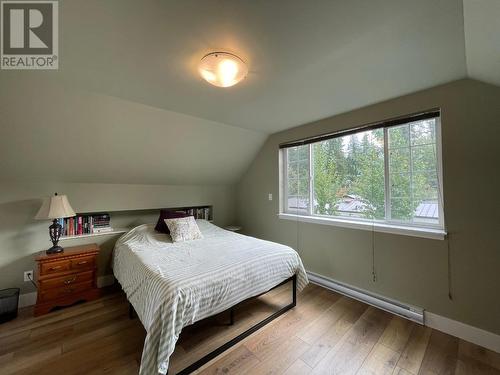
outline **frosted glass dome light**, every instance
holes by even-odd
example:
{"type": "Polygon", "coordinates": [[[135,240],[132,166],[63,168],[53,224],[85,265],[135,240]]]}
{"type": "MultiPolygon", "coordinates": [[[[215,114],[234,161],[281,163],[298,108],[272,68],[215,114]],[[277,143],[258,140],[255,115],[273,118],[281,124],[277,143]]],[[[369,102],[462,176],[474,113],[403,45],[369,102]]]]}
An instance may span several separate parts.
{"type": "Polygon", "coordinates": [[[208,82],[213,85],[220,87],[229,87],[236,84],[246,77],[248,73],[248,67],[242,59],[233,54],[225,52],[213,52],[204,56],[201,60],[198,69],[201,76],[208,82]]]}

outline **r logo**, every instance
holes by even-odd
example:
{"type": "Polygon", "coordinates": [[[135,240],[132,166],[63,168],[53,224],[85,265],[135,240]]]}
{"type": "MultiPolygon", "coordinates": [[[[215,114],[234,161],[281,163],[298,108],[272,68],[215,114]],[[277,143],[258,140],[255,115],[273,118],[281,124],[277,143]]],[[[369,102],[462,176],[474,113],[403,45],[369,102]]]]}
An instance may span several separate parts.
{"type": "Polygon", "coordinates": [[[2,18],[2,68],[7,69],[57,69],[58,15],[58,1],[35,1],[3,0],[1,4],[2,18]]]}

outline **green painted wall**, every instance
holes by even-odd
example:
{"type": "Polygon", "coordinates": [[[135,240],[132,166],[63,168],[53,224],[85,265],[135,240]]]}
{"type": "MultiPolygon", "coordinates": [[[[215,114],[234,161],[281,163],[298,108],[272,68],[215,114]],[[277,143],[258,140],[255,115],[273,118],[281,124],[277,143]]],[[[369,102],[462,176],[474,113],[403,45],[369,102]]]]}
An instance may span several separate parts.
{"type": "MultiPolygon", "coordinates": [[[[34,217],[40,207],[43,197],[49,196],[56,192],[67,195],[70,203],[76,212],[89,212],[110,211],[111,221],[113,227],[132,227],[140,224],[155,222],[158,216],[158,208],[201,205],[210,204],[214,206],[214,222],[218,225],[228,225],[234,221],[235,195],[234,187],[227,185],[211,185],[199,186],[103,184],[81,183],[0,183],[0,289],[11,287],[21,287],[21,294],[35,291],[31,284],[23,281],[23,271],[35,269],[34,254],[51,246],[48,234],[49,221],[35,221],[34,217]]],[[[71,246],[86,243],[97,242],[101,247],[98,272],[100,276],[112,274],[110,267],[111,253],[118,235],[103,236],[73,240],[61,241],[62,246],[71,246]]]]}
{"type": "Polygon", "coordinates": [[[471,80],[461,80],[281,132],[271,135],[237,186],[237,218],[248,234],[290,245],[299,251],[307,269],[323,275],[427,310],[450,318],[500,334],[500,240],[498,233],[500,226],[500,88],[471,80]],[[374,238],[377,281],[373,283],[371,274],[372,232],[307,223],[293,222],[277,218],[279,204],[278,143],[337,130],[349,128],[376,121],[429,109],[440,106],[442,113],[443,177],[446,222],[451,238],[451,281],[453,300],[448,300],[447,257],[447,242],[398,235],[375,233],[374,238]],[[268,200],[268,193],[273,193],[273,201],[268,200]]]}

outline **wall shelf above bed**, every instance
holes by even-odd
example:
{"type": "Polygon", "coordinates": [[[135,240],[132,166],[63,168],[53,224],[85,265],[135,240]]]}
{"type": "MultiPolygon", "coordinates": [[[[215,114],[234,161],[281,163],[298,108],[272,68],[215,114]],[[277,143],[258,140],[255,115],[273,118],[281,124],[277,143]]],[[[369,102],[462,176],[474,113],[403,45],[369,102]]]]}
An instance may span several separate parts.
{"type": "MultiPolygon", "coordinates": [[[[145,223],[154,223],[158,218],[158,213],[160,209],[155,210],[147,210],[129,211],[125,213],[112,212],[112,216],[109,212],[93,213],[78,213],[74,218],[61,219],[61,225],[65,228],[66,234],[61,236],[59,240],[70,240],[100,236],[110,236],[122,234],[127,232],[138,225],[145,223]],[[137,212],[141,217],[139,218],[132,213],[137,212]],[[101,228],[98,232],[95,228],[101,228]],[[92,221],[87,219],[92,217],[92,221]],[[116,227],[111,224],[115,223],[116,227]]],[[[209,205],[204,205],[200,206],[188,206],[169,208],[167,210],[182,211],[193,216],[197,219],[204,219],[213,222],[213,206],[209,205]]]]}
{"type": "Polygon", "coordinates": [[[116,228],[111,231],[107,232],[94,233],[77,235],[66,236],[62,236],[59,240],[67,240],[84,238],[91,237],[102,236],[111,235],[122,234],[127,232],[132,228],[116,228]]]}

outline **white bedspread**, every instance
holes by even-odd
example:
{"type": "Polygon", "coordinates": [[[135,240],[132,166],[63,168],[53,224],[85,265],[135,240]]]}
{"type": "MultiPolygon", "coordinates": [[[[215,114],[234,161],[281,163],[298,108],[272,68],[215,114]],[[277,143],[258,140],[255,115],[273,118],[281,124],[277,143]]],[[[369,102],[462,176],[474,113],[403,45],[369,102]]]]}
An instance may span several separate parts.
{"type": "Polygon", "coordinates": [[[178,243],[172,243],[169,236],[154,231],[154,225],[148,224],[139,226],[122,236],[116,243],[113,260],[114,273],[136,311],[147,332],[141,363],[140,375],[166,374],[168,367],[168,362],[183,327],[223,311],[243,300],[261,294],[293,275],[297,274],[297,289],[302,290],[308,282],[306,274],[299,255],[290,247],[242,235],[224,230],[204,220],[197,220],[204,239],[178,243]]]}

